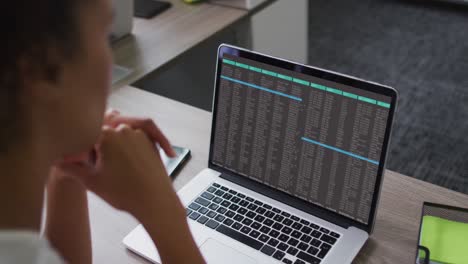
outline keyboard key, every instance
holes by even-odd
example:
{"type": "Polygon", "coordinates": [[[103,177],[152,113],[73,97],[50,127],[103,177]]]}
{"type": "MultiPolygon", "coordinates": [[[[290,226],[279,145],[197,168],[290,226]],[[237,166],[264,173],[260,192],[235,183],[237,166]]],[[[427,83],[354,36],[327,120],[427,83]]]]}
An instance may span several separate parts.
{"type": "Polygon", "coordinates": [[[286,212],[283,212],[280,214],[286,217],[290,217],[291,215],[290,214],[286,212]]]}
{"type": "Polygon", "coordinates": [[[292,224],[292,228],[298,230],[302,230],[300,229],[304,226],[303,225],[297,222],[295,222],[292,224]]]}
{"type": "Polygon", "coordinates": [[[226,218],[222,215],[218,214],[214,219],[219,222],[225,221],[223,220],[226,218]]]}
{"type": "Polygon", "coordinates": [[[243,226],[239,223],[234,223],[232,226],[233,229],[238,230],[243,226]]]}
{"type": "Polygon", "coordinates": [[[223,225],[224,224],[227,226],[231,226],[234,222],[234,221],[230,219],[226,219],[223,221],[223,225]]]}
{"type": "Polygon", "coordinates": [[[239,206],[236,204],[232,204],[229,206],[229,210],[230,209],[235,211],[239,209],[239,206]]]}
{"type": "Polygon", "coordinates": [[[188,207],[191,209],[196,210],[198,210],[201,206],[195,203],[191,203],[188,207]]]}
{"type": "Polygon", "coordinates": [[[264,204],[260,201],[256,200],[253,202],[257,205],[261,206],[264,204]]]}
{"type": "Polygon", "coordinates": [[[306,243],[309,243],[311,241],[312,237],[305,234],[304,233],[300,239],[302,241],[306,243]]]}
{"type": "Polygon", "coordinates": [[[221,190],[217,190],[215,193],[215,195],[220,196],[220,197],[224,195],[226,193],[221,190]]]}
{"type": "Polygon", "coordinates": [[[287,253],[293,256],[295,256],[298,252],[299,250],[293,247],[289,247],[289,250],[288,248],[287,253]]]}
{"type": "Polygon", "coordinates": [[[260,229],[260,233],[261,232],[265,234],[268,234],[266,233],[270,232],[271,228],[270,228],[266,226],[262,226],[260,229]]]}
{"type": "Polygon", "coordinates": [[[307,251],[307,253],[311,254],[311,255],[315,256],[319,250],[318,248],[311,246],[307,251]]]}
{"type": "Polygon", "coordinates": [[[213,211],[209,211],[211,212],[208,212],[207,216],[210,218],[214,218],[217,214],[213,211]]]}
{"type": "Polygon", "coordinates": [[[335,244],[336,240],[336,238],[334,238],[328,235],[324,234],[323,234],[320,239],[320,240],[328,243],[332,245],[335,244]]]}
{"type": "Polygon", "coordinates": [[[287,243],[290,245],[296,247],[299,242],[297,239],[291,238],[290,239],[287,243]]]}
{"type": "Polygon", "coordinates": [[[263,207],[267,209],[272,209],[272,206],[271,206],[267,204],[263,204],[263,207]]]}
{"type": "Polygon", "coordinates": [[[302,232],[306,234],[311,234],[309,233],[313,230],[309,227],[305,226],[301,229],[301,233],[302,232]]]}
{"type": "Polygon", "coordinates": [[[189,216],[193,211],[187,208],[186,211],[186,216],[189,216]]]}
{"type": "Polygon", "coordinates": [[[211,210],[215,210],[220,206],[216,205],[218,204],[212,203],[207,207],[210,208],[211,210]]]}
{"type": "Polygon", "coordinates": [[[329,249],[324,249],[322,248],[317,255],[317,257],[318,257],[322,259],[326,256],[329,251],[329,249]]]}
{"type": "Polygon", "coordinates": [[[293,263],[296,264],[307,264],[305,262],[300,259],[295,259],[297,260],[293,263]]]}
{"type": "Polygon", "coordinates": [[[229,190],[229,193],[235,195],[237,194],[237,192],[233,190],[229,190]]]}
{"type": "Polygon", "coordinates": [[[199,197],[196,199],[195,198],[195,202],[204,206],[208,206],[210,203],[211,202],[203,198],[199,197]]]}
{"type": "Polygon", "coordinates": [[[282,259],[285,255],[285,253],[281,251],[277,250],[273,255],[273,258],[280,260],[282,260],[282,259]]]}
{"type": "Polygon", "coordinates": [[[298,231],[294,230],[291,235],[293,237],[299,239],[301,236],[303,234],[298,231]]]}
{"type": "Polygon", "coordinates": [[[264,245],[262,249],[260,251],[265,254],[269,256],[271,256],[275,251],[276,250],[272,247],[267,245],[264,245]]]}
{"type": "Polygon", "coordinates": [[[272,219],[278,222],[282,222],[284,219],[284,217],[280,215],[277,215],[272,219]]]}
{"type": "Polygon", "coordinates": [[[258,206],[252,203],[248,205],[247,208],[253,211],[255,211],[258,207],[258,206]]]}
{"type": "Polygon", "coordinates": [[[224,191],[228,191],[229,189],[227,187],[221,186],[221,189],[224,191]]]}
{"type": "Polygon", "coordinates": [[[311,227],[315,229],[319,229],[320,227],[318,225],[311,223],[310,226],[311,227]]]}
{"type": "Polygon", "coordinates": [[[237,213],[233,219],[239,222],[241,222],[244,218],[242,215],[238,214],[237,213]]]}
{"type": "Polygon", "coordinates": [[[206,209],[208,208],[202,207],[198,210],[199,213],[204,215],[205,214],[210,210],[206,209]]]}
{"type": "Polygon", "coordinates": [[[217,211],[219,214],[223,214],[227,212],[227,209],[223,207],[219,207],[217,210],[217,211]]]}
{"type": "Polygon", "coordinates": [[[277,246],[277,249],[284,251],[286,251],[289,246],[286,244],[282,242],[277,246]]]}
{"type": "Polygon", "coordinates": [[[291,216],[290,218],[295,221],[299,221],[301,219],[299,217],[295,216],[291,216]]]}
{"type": "Polygon", "coordinates": [[[201,196],[204,198],[208,200],[212,200],[214,197],[214,195],[208,192],[204,192],[201,196]]]}
{"type": "Polygon", "coordinates": [[[301,224],[306,225],[306,226],[310,224],[310,222],[306,220],[302,219],[300,221],[301,224]]]}
{"type": "Polygon", "coordinates": [[[321,242],[317,239],[313,239],[311,243],[309,243],[315,247],[319,247],[321,244],[321,242]]]}
{"type": "Polygon", "coordinates": [[[263,234],[261,234],[259,238],[259,240],[263,242],[267,242],[269,239],[269,237],[267,235],[263,234]]]}
{"type": "Polygon", "coordinates": [[[245,198],[245,195],[240,193],[238,193],[237,196],[241,198],[245,198]]]}
{"type": "Polygon", "coordinates": [[[242,222],[243,224],[248,226],[252,224],[253,222],[254,221],[248,218],[245,218],[242,222]]]}
{"type": "Polygon", "coordinates": [[[219,223],[212,219],[211,219],[206,223],[206,227],[207,226],[213,229],[217,228],[219,225],[219,223]]]}
{"type": "Polygon", "coordinates": [[[312,236],[316,238],[319,238],[320,237],[322,233],[318,232],[320,231],[315,230],[312,232],[312,236]]]}
{"type": "Polygon", "coordinates": [[[230,211],[227,211],[225,215],[228,217],[232,218],[233,217],[236,215],[233,211],[229,210],[230,211]]]}
{"type": "Polygon", "coordinates": [[[286,219],[288,218],[284,219],[283,224],[287,226],[291,226],[293,222],[291,219],[286,219]]]}
{"type": "Polygon", "coordinates": [[[250,202],[254,202],[254,199],[250,197],[246,197],[245,199],[250,202]]]}
{"type": "Polygon", "coordinates": [[[283,225],[279,223],[274,223],[276,224],[273,224],[272,228],[276,230],[281,230],[283,227],[283,225]]]}
{"type": "Polygon", "coordinates": [[[277,238],[281,241],[286,242],[289,240],[289,236],[285,235],[286,234],[282,234],[277,238]]]}
{"type": "Polygon", "coordinates": [[[269,234],[270,236],[275,238],[279,236],[280,233],[279,232],[275,230],[271,230],[269,234]]]}
{"type": "Polygon", "coordinates": [[[273,238],[272,238],[268,241],[268,245],[273,246],[271,247],[276,247],[278,245],[279,241],[273,238]]]}
{"type": "Polygon", "coordinates": [[[244,215],[249,211],[244,208],[239,208],[237,212],[242,215],[244,215]]]}
{"type": "Polygon", "coordinates": [[[318,264],[322,261],[321,260],[313,256],[302,251],[297,255],[298,258],[303,260],[309,263],[314,264],[318,264]]]}
{"type": "Polygon", "coordinates": [[[196,212],[194,212],[188,217],[193,220],[197,220],[200,216],[200,214],[196,212]]]}
{"type": "Polygon", "coordinates": [[[205,216],[200,216],[202,217],[198,218],[197,222],[202,223],[200,224],[205,224],[209,219],[209,218],[205,216]]]}
{"type": "Polygon", "coordinates": [[[217,204],[220,204],[223,200],[223,199],[219,197],[215,197],[212,201],[217,204]]]}
{"type": "Polygon", "coordinates": [[[257,222],[254,222],[251,226],[252,228],[256,230],[260,229],[261,226],[262,225],[257,222]]]}
{"type": "Polygon", "coordinates": [[[207,192],[212,193],[214,193],[216,190],[216,188],[211,186],[207,189],[207,192]]]}
{"type": "Polygon", "coordinates": [[[240,206],[247,207],[250,203],[248,201],[244,200],[240,201],[239,204],[240,206]]]}
{"type": "Polygon", "coordinates": [[[213,183],[212,186],[216,187],[220,187],[220,185],[216,183],[213,183]]]}
{"type": "Polygon", "coordinates": [[[227,200],[231,199],[233,196],[232,194],[226,193],[222,196],[222,197],[227,200]]]}
{"type": "Polygon", "coordinates": [[[323,243],[322,244],[320,247],[320,249],[330,250],[331,248],[331,246],[329,244],[323,243]]]}
{"type": "Polygon", "coordinates": [[[293,263],[292,260],[285,258],[282,260],[283,263],[288,264],[292,264],[293,263]]]}
{"type": "Polygon", "coordinates": [[[247,212],[246,216],[253,219],[256,215],[257,214],[251,211],[250,211],[248,212],[247,212]]]}
{"type": "Polygon", "coordinates": [[[221,225],[217,230],[217,231],[234,239],[251,247],[257,250],[261,248],[263,244],[260,242],[250,237],[230,228],[223,225],[221,225]]]}
{"type": "Polygon", "coordinates": [[[340,236],[340,235],[334,232],[331,232],[330,235],[331,236],[335,238],[339,238],[340,236]]]}
{"type": "Polygon", "coordinates": [[[276,215],[275,213],[271,211],[267,211],[264,215],[265,217],[272,218],[276,215]]]}
{"type": "Polygon", "coordinates": [[[262,222],[265,220],[265,217],[260,215],[258,215],[253,219],[261,223],[262,222]]]}
{"type": "Polygon", "coordinates": [[[238,197],[234,197],[230,200],[231,202],[236,204],[240,202],[242,200],[238,197]]]}
{"type": "Polygon", "coordinates": [[[320,227],[320,231],[324,232],[322,233],[328,234],[330,231],[327,229],[322,227],[321,229],[320,227]]]}
{"type": "Polygon", "coordinates": [[[258,207],[256,210],[257,213],[263,215],[266,211],[266,209],[262,207],[258,207]]]}
{"type": "Polygon", "coordinates": [[[245,234],[248,234],[251,230],[252,229],[246,226],[245,226],[241,228],[240,231],[245,234]]]}
{"type": "Polygon", "coordinates": [[[281,210],[280,210],[276,208],[272,208],[272,211],[276,213],[281,213],[281,210]]]}
{"type": "Polygon", "coordinates": [[[225,207],[229,207],[231,204],[231,203],[225,200],[220,204],[225,207]]]}
{"type": "Polygon", "coordinates": [[[292,229],[288,227],[284,227],[281,231],[284,233],[289,235],[292,231],[292,229]]]}
{"type": "Polygon", "coordinates": [[[267,219],[262,223],[267,226],[272,226],[274,222],[272,220],[268,219],[267,219]]]}
{"type": "Polygon", "coordinates": [[[302,250],[305,251],[306,251],[309,246],[307,246],[309,245],[303,242],[300,242],[298,246],[297,247],[302,250]]]}
{"type": "Polygon", "coordinates": [[[254,230],[252,231],[251,231],[249,235],[254,238],[257,238],[260,234],[258,231],[254,230]]]}

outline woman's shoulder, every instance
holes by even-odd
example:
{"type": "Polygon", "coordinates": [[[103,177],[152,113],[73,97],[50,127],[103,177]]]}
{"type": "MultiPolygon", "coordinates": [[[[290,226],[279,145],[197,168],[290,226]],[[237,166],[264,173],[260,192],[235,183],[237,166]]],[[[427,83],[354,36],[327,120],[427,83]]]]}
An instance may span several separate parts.
{"type": "Polygon", "coordinates": [[[24,231],[0,230],[0,263],[20,263],[43,264],[49,263],[52,264],[61,264],[65,262],[62,259],[50,245],[46,239],[40,236],[38,232],[24,231]]]}

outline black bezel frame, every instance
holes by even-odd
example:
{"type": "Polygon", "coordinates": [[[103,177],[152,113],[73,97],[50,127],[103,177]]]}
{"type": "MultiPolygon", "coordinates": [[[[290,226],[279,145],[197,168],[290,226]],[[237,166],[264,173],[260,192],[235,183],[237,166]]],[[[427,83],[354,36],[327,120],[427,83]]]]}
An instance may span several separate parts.
{"type": "Polygon", "coordinates": [[[371,233],[375,222],[376,210],[381,188],[390,137],[398,96],[397,91],[390,87],[325,70],[273,57],[225,44],[221,44],[218,50],[217,65],[216,70],[212,111],[212,126],[210,144],[208,167],[222,173],[222,177],[267,196],[319,217],[346,228],[349,226],[353,226],[371,233]],[[257,61],[288,70],[339,83],[391,97],[391,104],[389,112],[382,150],[371,208],[367,225],[348,217],[331,211],[276,189],[267,186],[243,176],[237,175],[232,171],[217,165],[213,163],[213,154],[214,138],[216,123],[217,92],[219,88],[219,81],[223,56],[225,54],[240,57],[257,61]]]}

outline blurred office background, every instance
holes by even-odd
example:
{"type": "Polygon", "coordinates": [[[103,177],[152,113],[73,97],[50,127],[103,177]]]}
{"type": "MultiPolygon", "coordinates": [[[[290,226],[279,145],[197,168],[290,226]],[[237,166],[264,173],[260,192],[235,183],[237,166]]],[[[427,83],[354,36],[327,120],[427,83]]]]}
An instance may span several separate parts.
{"type": "Polygon", "coordinates": [[[230,43],[288,59],[382,83],[396,88],[400,94],[399,107],[393,132],[387,168],[407,175],[468,194],[468,4],[421,0],[279,0],[250,18],[240,21],[234,26],[219,33],[182,56],[168,67],[139,81],[135,85],[146,90],[211,111],[216,52],[219,43],[230,43]]]}

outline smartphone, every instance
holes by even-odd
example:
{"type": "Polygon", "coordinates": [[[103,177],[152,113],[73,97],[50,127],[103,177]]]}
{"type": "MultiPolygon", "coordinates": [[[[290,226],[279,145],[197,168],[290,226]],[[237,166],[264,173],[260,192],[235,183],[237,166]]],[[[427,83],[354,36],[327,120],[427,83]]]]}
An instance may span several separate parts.
{"type": "Polygon", "coordinates": [[[160,148],[160,155],[167,172],[170,177],[173,177],[175,174],[189,158],[190,156],[190,151],[189,149],[177,146],[173,146],[173,148],[176,153],[176,157],[174,158],[170,158],[167,156],[162,148],[160,148]]]}

